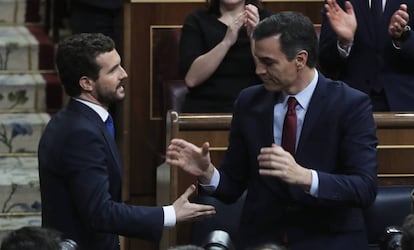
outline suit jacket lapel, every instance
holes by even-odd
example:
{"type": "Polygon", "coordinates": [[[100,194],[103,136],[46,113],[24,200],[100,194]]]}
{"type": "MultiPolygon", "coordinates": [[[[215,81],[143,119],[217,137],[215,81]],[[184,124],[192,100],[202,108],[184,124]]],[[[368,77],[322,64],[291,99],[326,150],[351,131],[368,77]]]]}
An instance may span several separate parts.
{"type": "MultiPolygon", "coordinates": [[[[258,141],[264,143],[260,146],[270,147],[274,141],[274,132],[273,128],[274,120],[274,107],[281,94],[280,92],[274,93],[268,92],[261,103],[261,105],[259,105],[253,110],[257,113],[257,117],[261,122],[259,127],[264,129],[257,131],[259,136],[258,141]]],[[[274,177],[266,176],[261,176],[266,186],[279,197],[287,197],[288,193],[287,184],[274,177]]]]}
{"type": "Polygon", "coordinates": [[[109,146],[112,155],[114,160],[115,160],[117,166],[117,170],[118,170],[121,176],[122,176],[121,165],[119,152],[116,144],[114,138],[110,134],[105,124],[106,123],[102,123],[105,125],[101,126],[101,129],[104,135],[106,141],[109,146]]]}
{"type": "MultiPolygon", "coordinates": [[[[326,99],[329,93],[328,92],[326,82],[326,78],[319,73],[319,77],[317,85],[312,96],[305,116],[303,125],[299,140],[297,147],[295,158],[299,164],[303,162],[310,157],[309,153],[304,150],[306,150],[304,146],[311,139],[310,137],[312,133],[315,133],[315,126],[321,119],[321,114],[324,112],[326,104],[326,99]]],[[[294,200],[302,199],[302,200],[311,198],[303,192],[303,190],[301,187],[293,185],[289,185],[289,191],[290,197],[294,200]]]]}
{"type": "Polygon", "coordinates": [[[320,118],[321,112],[323,111],[326,104],[325,100],[328,94],[326,88],[326,78],[319,73],[319,77],[318,82],[310,101],[304,120],[300,137],[298,142],[296,154],[296,158],[299,159],[302,155],[306,155],[306,152],[302,152],[303,148],[303,144],[305,144],[312,132],[314,132],[313,128],[315,123],[316,124],[320,118]]]}
{"type": "Polygon", "coordinates": [[[79,102],[72,99],[68,104],[68,108],[74,109],[91,121],[91,124],[95,125],[102,133],[110,149],[111,153],[112,156],[116,164],[116,166],[115,166],[121,176],[122,171],[121,170],[121,165],[120,156],[114,139],[110,134],[105,124],[96,112],[87,106],[82,103],[79,102]]]}

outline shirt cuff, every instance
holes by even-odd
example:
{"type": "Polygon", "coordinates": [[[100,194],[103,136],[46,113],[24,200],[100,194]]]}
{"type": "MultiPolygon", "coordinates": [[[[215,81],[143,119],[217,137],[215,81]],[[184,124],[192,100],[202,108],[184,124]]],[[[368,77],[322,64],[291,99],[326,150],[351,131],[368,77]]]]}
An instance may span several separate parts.
{"type": "Polygon", "coordinates": [[[346,58],[349,56],[351,48],[353,44],[352,43],[348,46],[347,47],[346,49],[342,48],[339,44],[339,41],[337,41],[337,48],[339,53],[341,57],[346,58]]]}
{"type": "Polygon", "coordinates": [[[200,186],[206,191],[210,193],[214,192],[217,188],[220,180],[220,174],[216,168],[215,167],[214,172],[212,178],[209,184],[203,184],[199,183],[200,186]]]}
{"type": "Polygon", "coordinates": [[[175,210],[172,204],[168,206],[163,206],[164,216],[164,227],[174,227],[176,224],[176,217],[175,210]]]}
{"type": "Polygon", "coordinates": [[[319,181],[318,175],[316,171],[315,170],[311,170],[312,178],[312,182],[310,190],[310,192],[309,192],[312,196],[317,197],[318,197],[319,181]]]}

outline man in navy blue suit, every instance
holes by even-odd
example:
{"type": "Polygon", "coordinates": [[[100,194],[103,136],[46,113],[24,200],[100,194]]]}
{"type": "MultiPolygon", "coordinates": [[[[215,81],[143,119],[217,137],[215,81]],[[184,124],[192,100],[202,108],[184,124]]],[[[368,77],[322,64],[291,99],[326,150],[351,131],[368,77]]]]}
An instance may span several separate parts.
{"type": "Polygon", "coordinates": [[[414,71],[411,66],[414,59],[414,37],[411,30],[414,24],[411,18],[414,14],[414,0],[326,0],[320,37],[320,52],[319,61],[322,71],[332,77],[343,81],[353,87],[370,95],[374,111],[414,111],[414,71]]]}
{"type": "Polygon", "coordinates": [[[158,207],[136,206],[123,204],[121,200],[122,176],[122,168],[120,156],[114,139],[105,123],[109,116],[108,105],[123,99],[125,95],[123,80],[128,76],[121,65],[121,59],[114,46],[113,39],[101,34],[84,34],[74,35],[62,41],[58,46],[56,62],[60,78],[66,92],[71,98],[66,107],[51,118],[40,141],[38,150],[40,183],[42,204],[42,225],[63,232],[63,237],[75,240],[81,250],[119,250],[119,235],[140,238],[157,242],[161,238],[164,226],[173,226],[178,222],[210,215],[215,212],[214,207],[190,203],[188,198],[195,190],[194,184],[170,206],[158,207]]]}
{"type": "Polygon", "coordinates": [[[312,23],[308,18],[297,12],[280,12],[259,22],[253,34],[256,72],[261,78],[264,84],[247,88],[241,92],[235,104],[227,152],[219,168],[214,167],[210,160],[208,141],[199,147],[181,139],[173,139],[167,150],[167,163],[198,177],[201,187],[207,192],[225,202],[234,202],[247,189],[247,194],[240,221],[238,249],[268,243],[285,244],[291,250],[329,249],[342,250],[367,250],[368,245],[362,210],[375,200],[377,188],[377,178],[376,129],[369,96],[341,82],[328,79],[316,70],[318,40],[312,23]],[[292,149],[281,147],[285,139],[284,118],[288,108],[287,100],[295,98],[297,105],[289,113],[296,113],[296,127],[293,131],[296,138],[292,149]]]}

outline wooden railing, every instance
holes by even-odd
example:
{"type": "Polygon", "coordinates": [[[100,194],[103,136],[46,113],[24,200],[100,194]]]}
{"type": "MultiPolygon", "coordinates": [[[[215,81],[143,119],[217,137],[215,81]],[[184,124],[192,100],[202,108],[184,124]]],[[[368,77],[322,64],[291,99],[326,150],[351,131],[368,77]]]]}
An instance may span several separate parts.
{"type": "MultiPolygon", "coordinates": [[[[379,142],[378,147],[378,179],[380,185],[403,184],[410,184],[414,183],[414,113],[375,113],[374,116],[377,126],[377,135],[379,142]]],[[[199,146],[206,141],[210,142],[211,158],[215,166],[219,166],[227,148],[230,125],[232,116],[229,114],[179,114],[173,111],[168,111],[166,119],[166,146],[172,138],[181,138],[191,142],[199,146]]],[[[159,166],[157,181],[157,190],[158,204],[169,204],[182,194],[191,183],[195,183],[195,178],[176,168],[171,168],[167,165],[159,166]]],[[[183,244],[188,243],[191,228],[187,225],[180,225],[175,228],[165,233],[163,242],[168,245],[183,244]]]]}

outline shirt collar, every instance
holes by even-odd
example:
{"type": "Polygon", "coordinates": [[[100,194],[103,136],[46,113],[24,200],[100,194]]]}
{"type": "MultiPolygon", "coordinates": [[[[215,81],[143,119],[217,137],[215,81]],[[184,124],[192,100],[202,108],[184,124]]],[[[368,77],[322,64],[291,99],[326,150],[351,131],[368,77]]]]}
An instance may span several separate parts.
{"type": "Polygon", "coordinates": [[[287,105],[287,101],[290,96],[292,96],[296,98],[298,102],[299,105],[305,110],[307,110],[308,106],[309,106],[310,100],[316,87],[318,79],[318,71],[315,69],[314,68],[315,73],[313,78],[311,82],[309,83],[307,87],[295,95],[288,95],[285,93],[283,93],[283,105],[287,105]]]}
{"type": "Polygon", "coordinates": [[[109,115],[108,111],[104,108],[101,106],[88,101],[77,98],[73,98],[73,99],[86,105],[92,109],[99,115],[103,122],[105,122],[107,119],[109,115]]]}

